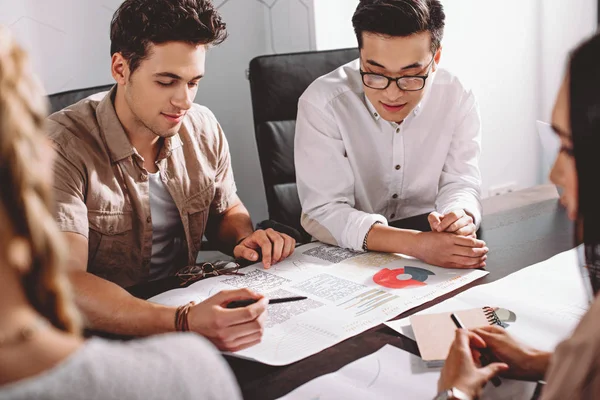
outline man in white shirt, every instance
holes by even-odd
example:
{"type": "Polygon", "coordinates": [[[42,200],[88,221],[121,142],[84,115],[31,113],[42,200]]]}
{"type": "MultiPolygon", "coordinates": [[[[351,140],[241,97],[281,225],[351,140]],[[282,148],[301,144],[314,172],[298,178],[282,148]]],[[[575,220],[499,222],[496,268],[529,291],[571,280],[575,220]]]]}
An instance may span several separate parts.
{"type": "Polygon", "coordinates": [[[416,257],[431,264],[453,268],[479,268],[485,266],[487,246],[474,235],[481,220],[479,155],[481,138],[480,116],[474,96],[449,72],[439,68],[445,15],[439,0],[361,0],[352,19],[359,46],[361,57],[316,80],[300,98],[295,137],[295,160],[298,190],[303,210],[302,225],[313,237],[324,242],[359,251],[397,252],[416,257]],[[428,212],[432,233],[390,227],[387,222],[428,212]]]}

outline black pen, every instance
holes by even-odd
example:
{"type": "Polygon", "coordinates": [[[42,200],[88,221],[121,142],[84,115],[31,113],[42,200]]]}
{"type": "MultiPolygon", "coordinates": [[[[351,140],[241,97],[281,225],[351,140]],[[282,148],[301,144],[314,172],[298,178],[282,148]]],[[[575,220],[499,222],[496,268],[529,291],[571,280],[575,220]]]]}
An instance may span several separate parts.
{"type": "MultiPolygon", "coordinates": [[[[247,299],[245,300],[238,300],[229,302],[226,306],[226,308],[239,308],[248,306],[258,301],[257,299],[247,299]]],[[[275,304],[289,302],[298,301],[308,299],[304,296],[296,296],[294,297],[290,297],[271,299],[269,300],[269,304],[275,304]]]]}
{"type": "MultiPolygon", "coordinates": [[[[480,351],[480,362],[483,367],[491,363],[492,355],[488,348],[477,349],[480,351]]],[[[452,320],[458,329],[466,329],[459,319],[457,315],[453,313],[450,316],[452,320]]],[[[500,378],[498,376],[494,376],[491,380],[494,386],[496,387],[500,386],[501,382],[500,378]]]]}

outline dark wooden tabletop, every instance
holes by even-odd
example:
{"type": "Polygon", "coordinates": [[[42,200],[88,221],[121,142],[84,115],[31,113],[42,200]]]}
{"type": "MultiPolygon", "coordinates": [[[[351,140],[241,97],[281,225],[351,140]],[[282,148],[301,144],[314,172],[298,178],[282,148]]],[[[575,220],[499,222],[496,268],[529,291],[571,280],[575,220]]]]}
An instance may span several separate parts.
{"type": "MultiPolygon", "coordinates": [[[[486,269],[491,273],[485,277],[453,292],[400,315],[396,318],[403,318],[423,309],[427,308],[476,285],[492,282],[530,265],[534,264],[573,247],[573,232],[572,225],[562,207],[558,204],[556,192],[553,186],[542,186],[499,197],[483,200],[484,215],[479,234],[482,239],[486,241],[490,250],[486,269]]],[[[310,357],[290,365],[281,367],[275,367],[227,356],[227,360],[236,375],[245,399],[275,399],[284,395],[303,384],[321,375],[333,372],[349,363],[376,351],[386,344],[391,344],[418,355],[416,343],[412,340],[401,336],[386,326],[379,325],[310,357]]],[[[428,226],[425,215],[398,222],[397,226],[426,230],[428,226]]],[[[160,288],[145,288],[136,294],[141,297],[149,297],[168,288],[163,281],[160,288]]]]}

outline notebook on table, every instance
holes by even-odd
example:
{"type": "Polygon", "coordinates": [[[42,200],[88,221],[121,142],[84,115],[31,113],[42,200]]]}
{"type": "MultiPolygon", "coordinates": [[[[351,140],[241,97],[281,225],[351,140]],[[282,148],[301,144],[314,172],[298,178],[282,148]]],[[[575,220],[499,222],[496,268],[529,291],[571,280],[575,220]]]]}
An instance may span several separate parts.
{"type": "MultiPolygon", "coordinates": [[[[414,315],[409,318],[413,329],[421,357],[428,367],[438,367],[442,366],[448,354],[451,345],[454,340],[456,327],[450,317],[451,312],[443,313],[414,315]]],[[[502,322],[492,307],[488,307],[477,308],[457,311],[453,312],[456,314],[467,329],[477,328],[488,325],[497,325],[502,326],[502,322]]]]}

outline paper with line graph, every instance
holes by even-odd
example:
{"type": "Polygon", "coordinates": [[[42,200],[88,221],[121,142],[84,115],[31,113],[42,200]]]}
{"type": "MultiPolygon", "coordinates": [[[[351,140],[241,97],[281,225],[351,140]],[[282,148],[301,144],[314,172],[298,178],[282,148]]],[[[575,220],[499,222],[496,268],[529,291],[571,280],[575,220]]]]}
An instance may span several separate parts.
{"type": "Polygon", "coordinates": [[[292,256],[266,270],[259,264],[243,269],[244,276],[221,276],[202,280],[186,288],[172,290],[154,297],[150,301],[170,305],[181,305],[193,300],[201,301],[221,290],[248,287],[270,298],[293,296],[307,296],[309,300],[269,305],[269,315],[262,343],[232,355],[253,359],[269,365],[286,365],[312,355],[348,338],[380,324],[406,311],[485,276],[487,272],[479,270],[454,270],[435,267],[401,255],[377,253],[359,253],[319,243],[312,243],[297,248],[292,256]]]}

